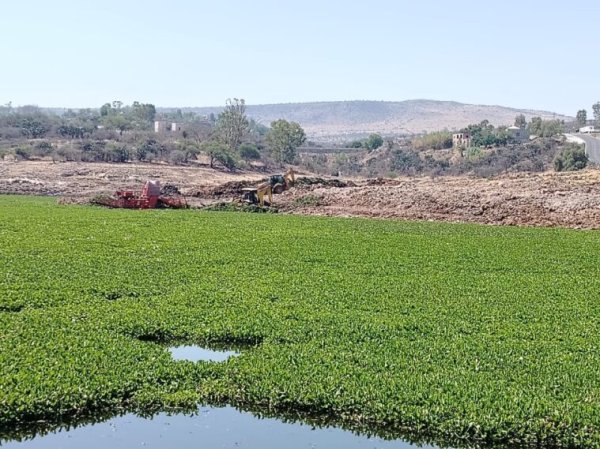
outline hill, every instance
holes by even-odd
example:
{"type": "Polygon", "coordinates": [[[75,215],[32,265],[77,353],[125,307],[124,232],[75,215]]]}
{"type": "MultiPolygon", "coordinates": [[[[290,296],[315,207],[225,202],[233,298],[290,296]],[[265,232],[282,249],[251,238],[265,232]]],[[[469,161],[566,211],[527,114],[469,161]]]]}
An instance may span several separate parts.
{"type": "MultiPolygon", "coordinates": [[[[511,125],[514,121],[515,116],[522,113],[529,119],[535,117],[569,119],[568,117],[546,111],[518,109],[500,106],[476,105],[447,101],[421,100],[410,100],[398,102],[370,101],[348,101],[259,105],[248,105],[247,114],[261,123],[268,125],[271,121],[282,118],[300,123],[310,138],[315,140],[359,137],[374,132],[390,135],[414,134],[446,128],[450,130],[459,129],[471,123],[478,123],[487,118],[494,125],[511,125]]],[[[181,109],[207,115],[211,113],[218,114],[223,107],[182,108],[181,109]]]]}

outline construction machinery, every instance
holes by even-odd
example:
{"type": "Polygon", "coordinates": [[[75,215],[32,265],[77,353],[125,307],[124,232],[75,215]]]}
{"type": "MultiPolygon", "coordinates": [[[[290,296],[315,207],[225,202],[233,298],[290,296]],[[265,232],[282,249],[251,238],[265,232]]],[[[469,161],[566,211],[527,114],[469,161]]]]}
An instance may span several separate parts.
{"type": "Polygon", "coordinates": [[[160,181],[147,180],[144,185],[140,194],[138,194],[131,190],[122,190],[116,191],[114,195],[110,197],[96,197],[92,203],[114,208],[145,209],[151,209],[164,207],[171,208],[187,208],[188,204],[184,196],[179,193],[176,188],[165,189],[165,192],[161,191],[160,181]]]}
{"type": "Polygon", "coordinates": [[[262,208],[264,205],[264,198],[266,194],[269,199],[269,204],[273,203],[272,196],[274,194],[280,194],[284,191],[292,187],[295,181],[295,172],[290,168],[282,175],[276,175],[270,176],[266,182],[262,183],[255,187],[241,189],[244,191],[243,200],[251,204],[259,204],[262,208]]]}

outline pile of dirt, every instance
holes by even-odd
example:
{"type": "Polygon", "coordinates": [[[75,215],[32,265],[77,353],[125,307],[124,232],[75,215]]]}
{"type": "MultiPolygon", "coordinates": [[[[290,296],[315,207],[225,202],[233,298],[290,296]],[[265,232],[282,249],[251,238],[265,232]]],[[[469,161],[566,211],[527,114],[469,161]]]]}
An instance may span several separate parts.
{"type": "Polygon", "coordinates": [[[461,177],[429,178],[409,178],[397,180],[370,180],[356,186],[345,189],[317,188],[312,190],[310,199],[301,190],[285,192],[276,202],[284,212],[332,216],[351,216],[459,222],[471,222],[500,225],[555,226],[579,228],[600,228],[600,170],[587,170],[583,172],[559,174],[555,173],[507,175],[491,179],[461,177]]]}
{"type": "Polygon", "coordinates": [[[161,195],[162,195],[170,196],[181,195],[181,192],[178,187],[172,184],[166,184],[161,187],[161,195]]]}
{"type": "Polygon", "coordinates": [[[235,197],[241,197],[243,193],[244,188],[254,187],[262,182],[266,182],[266,178],[258,181],[231,181],[219,185],[205,186],[198,189],[192,192],[191,195],[198,198],[212,198],[235,197]]]}
{"type": "Polygon", "coordinates": [[[338,188],[355,187],[356,185],[354,182],[341,180],[336,178],[332,179],[326,179],[318,177],[300,177],[295,180],[294,187],[312,186],[327,187],[338,188]]]}

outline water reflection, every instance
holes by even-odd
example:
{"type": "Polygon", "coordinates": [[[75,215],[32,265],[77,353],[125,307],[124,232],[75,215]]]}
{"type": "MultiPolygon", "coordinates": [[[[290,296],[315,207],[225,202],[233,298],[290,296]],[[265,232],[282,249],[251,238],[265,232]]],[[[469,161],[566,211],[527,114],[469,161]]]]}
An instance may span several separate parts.
{"type": "Polygon", "coordinates": [[[232,351],[221,351],[208,349],[193,345],[188,345],[184,346],[171,347],[169,350],[174,360],[178,360],[179,361],[184,360],[196,362],[197,361],[203,361],[222,362],[233,356],[239,355],[239,353],[232,351]]]}
{"type": "MultiPolygon", "coordinates": [[[[60,430],[22,442],[12,441],[1,443],[3,448],[19,448],[26,449],[45,448],[68,449],[133,448],[137,447],[161,449],[174,448],[270,449],[331,448],[360,449],[405,449],[418,447],[409,443],[399,440],[388,441],[373,437],[360,436],[348,431],[337,428],[315,428],[309,425],[287,423],[271,418],[260,419],[247,412],[241,412],[231,407],[218,408],[200,407],[197,414],[192,416],[159,414],[149,419],[129,414],[102,422],[68,430],[60,430]]],[[[426,449],[433,446],[418,446],[426,449]]]]}

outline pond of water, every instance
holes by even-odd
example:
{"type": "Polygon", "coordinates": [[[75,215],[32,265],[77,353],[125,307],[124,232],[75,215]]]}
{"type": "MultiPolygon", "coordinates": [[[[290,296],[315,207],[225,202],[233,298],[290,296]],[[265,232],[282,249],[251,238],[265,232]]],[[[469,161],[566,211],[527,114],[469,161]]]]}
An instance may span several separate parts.
{"type": "MultiPolygon", "coordinates": [[[[48,448],[57,449],[103,449],[138,448],[171,449],[212,448],[227,449],[307,449],[330,448],[359,449],[405,449],[418,447],[399,440],[385,440],[357,435],[349,431],[335,428],[314,428],[309,425],[293,423],[285,423],[276,419],[262,419],[246,412],[241,412],[231,407],[216,408],[200,407],[197,414],[192,416],[159,414],[149,420],[132,414],[114,418],[107,421],[83,426],[69,430],[60,430],[24,441],[4,441],[0,443],[3,449],[17,448],[22,449],[48,448]]],[[[418,446],[424,448],[432,446],[418,446]]]]}
{"type": "Polygon", "coordinates": [[[171,347],[169,350],[174,360],[184,360],[196,362],[197,361],[205,361],[222,362],[233,356],[239,355],[239,353],[232,351],[222,351],[203,348],[199,346],[189,345],[184,346],[171,347]]]}

